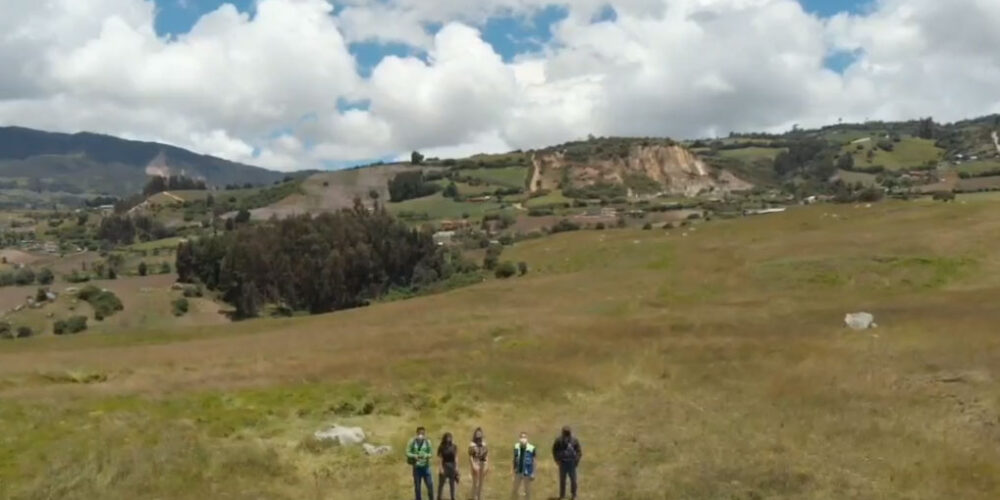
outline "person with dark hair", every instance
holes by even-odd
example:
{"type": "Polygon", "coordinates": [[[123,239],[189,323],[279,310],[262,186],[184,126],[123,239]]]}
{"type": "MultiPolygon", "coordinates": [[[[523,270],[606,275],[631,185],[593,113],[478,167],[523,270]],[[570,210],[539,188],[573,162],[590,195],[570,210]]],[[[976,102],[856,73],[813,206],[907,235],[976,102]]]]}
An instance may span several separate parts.
{"type": "Polygon", "coordinates": [[[415,492],[415,500],[422,500],[421,482],[426,483],[429,499],[434,500],[434,496],[433,481],[431,473],[430,462],[432,455],[432,447],[430,442],[426,437],[426,432],[423,426],[417,428],[415,437],[411,439],[407,446],[406,451],[407,461],[412,467],[413,477],[415,492]]]}
{"type": "Polygon", "coordinates": [[[453,441],[452,433],[445,433],[437,450],[437,454],[441,461],[441,467],[439,471],[438,500],[444,500],[443,491],[446,479],[449,487],[451,500],[455,500],[455,489],[456,485],[459,481],[459,473],[457,463],[457,447],[453,441]]]}
{"type": "Polygon", "coordinates": [[[512,494],[511,495],[512,500],[516,500],[521,489],[523,488],[525,499],[531,500],[531,485],[534,479],[535,467],[536,450],[535,446],[530,443],[526,432],[521,432],[517,443],[515,443],[513,453],[513,473],[514,477],[512,494]]]}
{"type": "Polygon", "coordinates": [[[468,451],[470,458],[470,464],[472,480],[472,500],[482,500],[482,494],[483,484],[489,470],[488,453],[488,448],[484,438],[484,434],[482,428],[477,428],[474,432],[468,451]]]}
{"type": "Polygon", "coordinates": [[[557,462],[559,470],[559,479],[560,489],[559,500],[565,499],[567,478],[569,479],[571,488],[571,494],[573,499],[577,499],[577,468],[582,458],[582,448],[579,442],[573,435],[570,426],[565,426],[562,430],[561,434],[555,441],[552,450],[553,459],[557,462]]]}

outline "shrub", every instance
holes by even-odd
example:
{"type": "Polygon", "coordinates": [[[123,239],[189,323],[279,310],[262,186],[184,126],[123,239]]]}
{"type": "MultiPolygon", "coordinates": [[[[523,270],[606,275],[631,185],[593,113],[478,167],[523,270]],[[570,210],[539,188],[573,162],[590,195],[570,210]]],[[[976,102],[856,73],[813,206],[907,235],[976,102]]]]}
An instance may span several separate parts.
{"type": "Polygon", "coordinates": [[[146,276],[148,272],[148,268],[147,264],[143,261],[139,263],[137,271],[140,276],[146,276]]]}
{"type": "Polygon", "coordinates": [[[196,285],[194,286],[186,286],[183,291],[183,295],[185,298],[202,297],[203,295],[203,289],[201,285],[196,285]]]}
{"type": "MultiPolygon", "coordinates": [[[[66,280],[71,283],[80,283],[89,282],[91,278],[89,274],[80,272],[75,269],[70,275],[66,276],[66,280]]],[[[0,276],[0,280],[2,280],[2,276],[0,276]]]]}
{"type": "Polygon", "coordinates": [[[644,224],[642,228],[644,230],[650,230],[654,227],[652,227],[652,223],[648,222],[644,224]]]}
{"type": "Polygon", "coordinates": [[[509,261],[504,261],[497,266],[495,272],[495,277],[502,279],[506,279],[517,275],[518,269],[515,264],[509,261]]]}
{"type": "Polygon", "coordinates": [[[956,197],[955,193],[951,191],[936,191],[932,196],[932,200],[946,202],[954,201],[956,197]]]}
{"type": "Polygon", "coordinates": [[[162,262],[160,266],[160,274],[169,274],[172,272],[172,268],[169,262],[162,262]]]}
{"type": "Polygon", "coordinates": [[[600,222],[596,224],[594,228],[597,230],[604,230],[606,226],[605,225],[603,222],[600,222]]]}
{"type": "Polygon", "coordinates": [[[617,228],[625,228],[627,224],[625,219],[623,218],[618,218],[616,224],[617,228]]]}
{"type": "Polygon", "coordinates": [[[555,234],[556,233],[574,231],[579,230],[580,228],[579,224],[567,219],[562,219],[555,225],[551,229],[551,233],[555,234]]]}
{"type": "Polygon", "coordinates": [[[870,187],[861,191],[858,195],[858,201],[865,202],[876,202],[881,200],[884,196],[884,191],[880,188],[874,187],[870,187]]]}
{"type": "Polygon", "coordinates": [[[54,279],[54,275],[52,271],[48,268],[44,268],[39,271],[36,278],[39,284],[44,285],[49,285],[53,283],[54,279]]]}
{"type": "Polygon", "coordinates": [[[16,338],[26,338],[31,337],[34,333],[31,327],[25,326],[19,326],[17,330],[16,338]]]}
{"type": "Polygon", "coordinates": [[[74,316],[65,322],[66,328],[66,333],[72,334],[81,332],[87,330],[88,326],[87,323],[87,318],[84,316],[74,316]]]}
{"type": "Polygon", "coordinates": [[[519,274],[522,276],[526,275],[528,271],[528,267],[526,263],[527,262],[522,261],[517,263],[519,274]]]}
{"type": "Polygon", "coordinates": [[[185,298],[178,298],[172,302],[172,306],[173,314],[179,317],[185,315],[189,310],[189,301],[185,298]]]}
{"type": "Polygon", "coordinates": [[[35,297],[35,301],[39,303],[46,302],[48,299],[48,289],[44,288],[38,288],[35,297]]]}
{"type": "Polygon", "coordinates": [[[483,267],[488,270],[492,270],[496,268],[499,262],[499,258],[503,251],[503,247],[498,245],[492,245],[487,248],[485,259],[484,257],[483,267]]]}
{"type": "Polygon", "coordinates": [[[14,337],[13,330],[9,322],[4,321],[0,321],[0,339],[13,339],[14,337]]]}
{"type": "Polygon", "coordinates": [[[29,285],[35,282],[36,277],[34,272],[29,268],[25,267],[17,270],[14,274],[14,283],[21,286],[25,285],[29,285]]]}
{"type": "Polygon", "coordinates": [[[56,335],[63,335],[67,333],[67,325],[66,321],[60,320],[56,320],[53,325],[53,333],[56,335]]]}
{"type": "Polygon", "coordinates": [[[111,291],[102,290],[93,285],[89,285],[78,292],[78,298],[89,303],[93,308],[95,312],[95,318],[99,321],[111,316],[117,312],[123,310],[123,305],[119,298],[111,291]]]}

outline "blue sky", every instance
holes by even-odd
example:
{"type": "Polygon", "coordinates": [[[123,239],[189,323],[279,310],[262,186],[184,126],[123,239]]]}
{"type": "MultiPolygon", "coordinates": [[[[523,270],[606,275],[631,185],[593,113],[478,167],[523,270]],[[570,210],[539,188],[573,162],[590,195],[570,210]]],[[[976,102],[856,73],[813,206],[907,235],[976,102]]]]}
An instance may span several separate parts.
{"type": "MultiPolygon", "coordinates": [[[[491,18],[480,28],[484,37],[505,60],[510,61],[518,54],[535,50],[551,38],[553,25],[563,19],[568,14],[564,8],[553,6],[541,11],[527,19],[508,16],[491,18]]],[[[159,10],[156,21],[157,33],[165,36],[183,34],[191,28],[201,15],[214,10],[224,3],[234,4],[241,12],[253,13],[255,0],[155,0],[159,10]]],[[[402,44],[357,43],[351,45],[351,51],[357,60],[362,76],[368,76],[372,68],[385,56],[424,55],[402,44]]],[[[846,11],[853,12],[861,11],[873,0],[799,0],[806,11],[825,17],[846,11]]],[[[830,54],[826,61],[827,67],[840,72],[854,61],[856,55],[849,53],[830,54]]],[[[614,9],[608,6],[593,21],[614,20],[616,15],[614,9]]]]}

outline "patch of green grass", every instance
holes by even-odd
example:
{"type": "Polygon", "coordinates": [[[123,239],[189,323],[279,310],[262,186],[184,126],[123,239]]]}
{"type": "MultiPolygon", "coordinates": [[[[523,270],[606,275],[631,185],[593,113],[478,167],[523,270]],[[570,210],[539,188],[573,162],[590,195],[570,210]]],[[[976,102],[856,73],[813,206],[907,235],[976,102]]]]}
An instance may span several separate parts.
{"type": "Polygon", "coordinates": [[[752,147],[747,148],[720,150],[719,155],[724,157],[736,159],[742,161],[753,161],[762,159],[773,160],[781,152],[785,150],[784,148],[752,147]]]}
{"type": "Polygon", "coordinates": [[[913,168],[925,166],[930,162],[937,162],[941,160],[944,151],[936,147],[934,141],[911,137],[904,137],[901,141],[893,144],[893,151],[885,151],[877,146],[878,139],[862,143],[864,150],[858,150],[856,144],[847,144],[842,147],[842,151],[853,155],[855,166],[860,167],[882,166],[889,170],[895,170],[913,168]],[[876,152],[872,159],[868,159],[867,154],[871,149],[876,152]]]}
{"type": "Polygon", "coordinates": [[[486,168],[467,170],[462,170],[460,174],[479,179],[491,184],[508,187],[520,188],[525,186],[528,169],[525,167],[506,167],[502,168],[486,168]]]}
{"type": "Polygon", "coordinates": [[[1000,171],[1000,160],[992,159],[982,160],[965,162],[955,168],[959,173],[980,174],[978,173],[1000,171]]]}
{"type": "Polygon", "coordinates": [[[872,186],[876,184],[877,175],[868,173],[841,170],[838,173],[839,178],[844,182],[852,185],[858,183],[867,186],[872,186]]]}
{"type": "Polygon", "coordinates": [[[523,205],[529,208],[541,208],[567,204],[572,203],[573,200],[564,196],[561,190],[554,190],[540,197],[533,197],[527,200],[523,205]]]}
{"type": "Polygon", "coordinates": [[[427,197],[396,203],[390,203],[386,205],[390,212],[396,214],[408,213],[413,214],[426,214],[430,220],[447,219],[457,219],[467,215],[471,218],[480,218],[489,212],[500,210],[501,204],[494,202],[473,203],[469,202],[457,202],[438,193],[427,197]]]}

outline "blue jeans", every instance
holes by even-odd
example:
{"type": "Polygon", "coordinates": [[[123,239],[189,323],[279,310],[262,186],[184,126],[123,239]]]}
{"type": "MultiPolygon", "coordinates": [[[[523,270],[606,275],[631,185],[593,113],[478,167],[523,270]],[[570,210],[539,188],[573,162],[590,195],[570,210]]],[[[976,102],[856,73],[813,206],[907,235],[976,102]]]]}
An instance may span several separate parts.
{"type": "Polygon", "coordinates": [[[431,468],[428,464],[427,466],[413,466],[413,475],[415,494],[415,500],[422,500],[421,479],[425,483],[428,491],[429,500],[434,500],[434,496],[433,481],[431,473],[431,468]]]}
{"type": "Polygon", "coordinates": [[[574,462],[559,462],[560,486],[560,493],[559,498],[565,498],[566,488],[566,480],[569,479],[571,484],[571,494],[574,499],[577,497],[577,464],[574,462]]]}

